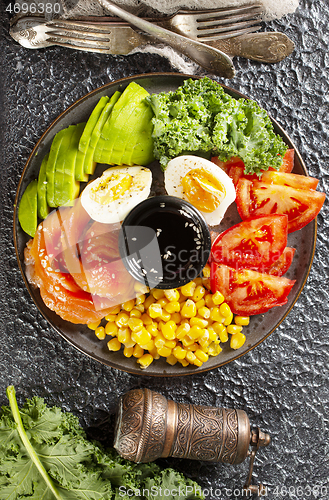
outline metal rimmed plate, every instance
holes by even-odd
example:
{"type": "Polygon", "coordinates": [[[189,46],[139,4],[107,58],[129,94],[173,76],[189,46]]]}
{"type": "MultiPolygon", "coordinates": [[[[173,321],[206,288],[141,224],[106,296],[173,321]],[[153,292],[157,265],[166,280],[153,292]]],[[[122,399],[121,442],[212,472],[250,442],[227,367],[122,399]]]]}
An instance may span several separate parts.
{"type": "MultiPolygon", "coordinates": [[[[172,367],[163,359],[154,361],[148,369],[142,372],[136,362],[135,358],[125,358],[121,352],[109,352],[106,344],[107,340],[99,341],[93,332],[86,326],[72,324],[63,320],[44,305],[38,290],[31,287],[27,280],[24,269],[24,250],[28,237],[21,229],[18,220],[18,207],[22,194],[29,182],[37,177],[42,159],[49,150],[52,140],[58,131],[69,126],[86,120],[101,96],[106,95],[112,95],[115,91],[124,89],[131,81],[135,81],[151,93],[174,90],[191,76],[173,73],[156,73],[129,77],[105,85],[91,92],[74,103],[55,120],[41,137],[32,152],[25,166],[18,186],[15,203],[14,220],[14,240],[19,267],[28,290],[37,307],[45,318],[59,334],[77,349],[94,359],[111,367],[132,373],[153,376],[180,376],[202,372],[228,363],[241,356],[258,345],[275,330],[289,312],[298,298],[306,281],[313,259],[316,240],[316,219],[304,228],[289,235],[288,240],[288,245],[297,248],[293,262],[286,276],[297,281],[288,298],[288,303],[283,306],[274,308],[265,314],[252,317],[249,326],[244,328],[247,340],[244,346],[239,350],[235,351],[230,348],[228,343],[223,345],[223,351],[216,357],[211,358],[199,368],[189,366],[184,368],[178,363],[172,367]]],[[[306,168],[300,155],[283,129],[273,119],[273,124],[276,132],[281,135],[289,147],[295,149],[295,159],[294,172],[300,174],[307,175],[306,168]]],[[[234,205],[227,213],[221,226],[222,231],[241,220],[234,205]]],[[[237,91],[224,87],[229,94],[236,98],[245,97],[237,91]]]]}

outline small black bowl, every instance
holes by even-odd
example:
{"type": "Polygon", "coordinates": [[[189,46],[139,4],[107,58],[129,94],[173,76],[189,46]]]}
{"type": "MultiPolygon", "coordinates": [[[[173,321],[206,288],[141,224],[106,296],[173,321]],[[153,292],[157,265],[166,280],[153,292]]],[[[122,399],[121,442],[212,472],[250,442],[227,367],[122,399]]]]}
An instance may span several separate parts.
{"type": "Polygon", "coordinates": [[[119,246],[121,257],[128,272],[138,281],[152,288],[170,289],[180,287],[196,278],[201,272],[208,260],[211,248],[211,238],[207,224],[200,212],[192,205],[184,200],[171,196],[155,196],[140,203],[127,215],[122,224],[119,240],[119,246]]]}

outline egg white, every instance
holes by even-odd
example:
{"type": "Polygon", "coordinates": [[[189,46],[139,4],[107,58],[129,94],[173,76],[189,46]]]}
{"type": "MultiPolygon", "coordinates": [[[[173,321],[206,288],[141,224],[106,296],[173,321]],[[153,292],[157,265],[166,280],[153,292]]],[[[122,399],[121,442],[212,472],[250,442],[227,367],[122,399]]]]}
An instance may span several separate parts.
{"type": "Polygon", "coordinates": [[[231,204],[235,200],[236,196],[234,185],[230,177],[219,167],[210,161],[196,156],[188,155],[179,156],[169,161],[165,171],[165,188],[168,194],[189,201],[183,189],[182,180],[189,171],[198,168],[202,168],[214,176],[225,188],[225,195],[219,206],[213,212],[206,212],[200,211],[209,225],[214,226],[220,223],[224,216],[226,211],[231,204]]]}
{"type": "Polygon", "coordinates": [[[150,170],[142,166],[131,166],[123,167],[112,167],[103,172],[103,175],[93,181],[86,186],[81,195],[81,201],[82,205],[90,217],[97,222],[106,223],[114,223],[121,222],[136,205],[147,198],[150,192],[152,181],[152,174],[150,170]],[[107,204],[103,204],[98,202],[94,199],[94,195],[97,190],[104,190],[104,187],[112,185],[116,176],[122,175],[129,174],[133,178],[130,186],[118,199],[114,200],[107,204]]]}

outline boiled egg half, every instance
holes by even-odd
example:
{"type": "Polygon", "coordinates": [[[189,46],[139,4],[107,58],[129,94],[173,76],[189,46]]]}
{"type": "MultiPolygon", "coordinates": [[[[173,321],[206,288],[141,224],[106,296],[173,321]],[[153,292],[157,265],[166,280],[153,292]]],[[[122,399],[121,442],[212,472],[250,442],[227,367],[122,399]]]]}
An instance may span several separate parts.
{"type": "Polygon", "coordinates": [[[188,155],[175,157],[169,162],[165,171],[165,188],[168,194],[188,201],[202,213],[207,223],[212,226],[219,224],[230,204],[235,200],[236,194],[233,182],[229,176],[219,167],[210,161],[196,156],[188,155]]]}
{"type": "Polygon", "coordinates": [[[105,223],[116,223],[122,221],[137,204],[146,199],[149,195],[152,182],[152,174],[150,170],[142,166],[121,166],[106,169],[101,176],[87,185],[83,191],[81,197],[81,201],[82,205],[92,219],[98,222],[105,223]]]}

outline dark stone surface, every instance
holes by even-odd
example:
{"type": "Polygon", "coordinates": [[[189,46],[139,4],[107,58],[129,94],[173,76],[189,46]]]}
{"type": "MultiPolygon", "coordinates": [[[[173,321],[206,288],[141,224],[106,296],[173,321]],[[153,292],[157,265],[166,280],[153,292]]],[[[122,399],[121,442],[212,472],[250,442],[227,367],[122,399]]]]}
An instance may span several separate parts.
{"type": "MultiPolygon", "coordinates": [[[[12,236],[12,221],[15,193],[23,167],[35,143],[54,118],[79,97],[108,81],[134,74],[172,70],[168,61],[157,55],[138,54],[127,57],[116,57],[77,52],[59,47],[30,51],[16,44],[8,34],[9,23],[7,15],[3,9],[1,28],[0,124],[1,128],[1,227],[0,254],[1,298],[0,349],[0,404],[7,404],[5,387],[14,383],[21,403],[25,397],[43,396],[49,404],[55,404],[76,414],[93,437],[104,437],[103,430],[108,434],[110,444],[113,431],[113,413],[119,396],[134,387],[149,387],[177,401],[240,408],[247,412],[252,423],[269,432],[272,437],[272,445],[260,452],[255,464],[255,479],[268,486],[267,497],[273,499],[329,499],[328,437],[329,392],[328,377],[329,353],[328,310],[328,205],[327,201],[318,219],[318,240],[313,265],[305,287],[291,313],[268,339],[244,357],[222,368],[194,376],[171,379],[161,379],[130,375],[101,365],[75,350],[52,330],[35,307],[26,290],[17,265],[12,236]]],[[[298,11],[282,20],[268,24],[266,29],[283,31],[295,41],[296,49],[292,56],[274,66],[236,59],[237,75],[233,80],[223,82],[257,100],[285,129],[301,152],[310,174],[320,179],[319,190],[328,190],[329,176],[328,165],[329,67],[328,44],[329,11],[326,0],[302,0],[298,11]]],[[[236,467],[167,459],[161,463],[175,467],[198,481],[205,488],[213,488],[212,499],[242,498],[239,492],[247,474],[247,462],[236,467]]]]}

